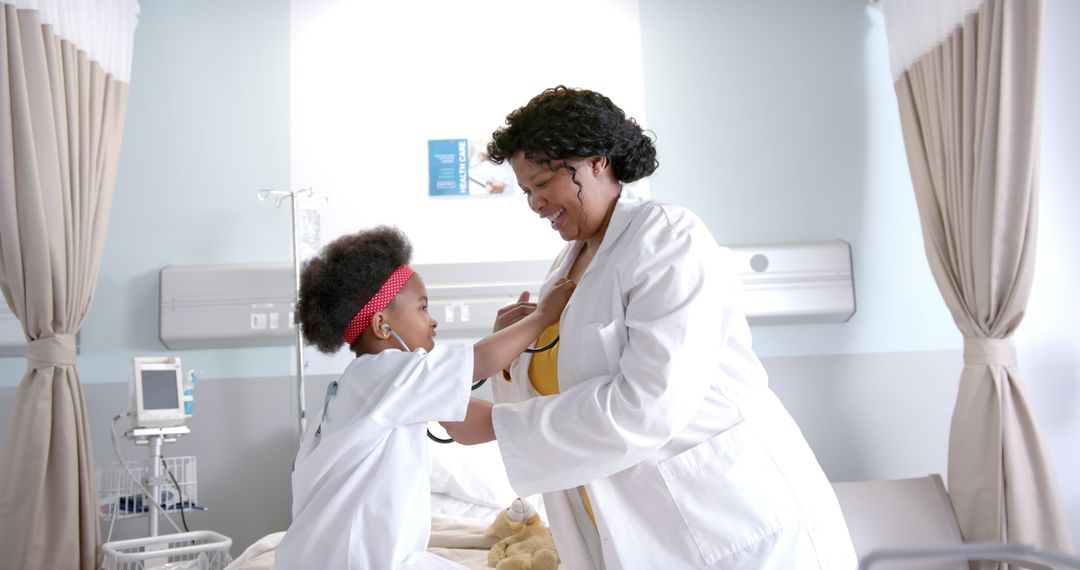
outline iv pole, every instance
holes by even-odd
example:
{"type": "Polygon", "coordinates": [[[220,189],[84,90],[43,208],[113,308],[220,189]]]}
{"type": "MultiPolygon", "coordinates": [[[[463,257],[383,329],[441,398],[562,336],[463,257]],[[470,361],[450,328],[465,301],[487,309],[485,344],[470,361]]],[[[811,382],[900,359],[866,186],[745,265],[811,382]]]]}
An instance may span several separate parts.
{"type": "Polygon", "coordinates": [[[297,390],[299,439],[302,439],[306,429],[306,412],[304,366],[303,355],[303,334],[299,323],[295,318],[296,300],[298,302],[300,279],[299,238],[299,210],[297,206],[297,198],[302,194],[306,194],[308,198],[312,197],[313,192],[310,187],[294,191],[266,189],[257,191],[257,198],[261,201],[265,201],[268,197],[273,196],[275,207],[279,207],[284,199],[291,198],[292,233],[292,256],[295,280],[293,313],[294,317],[291,321],[295,324],[296,334],[297,390]]]}

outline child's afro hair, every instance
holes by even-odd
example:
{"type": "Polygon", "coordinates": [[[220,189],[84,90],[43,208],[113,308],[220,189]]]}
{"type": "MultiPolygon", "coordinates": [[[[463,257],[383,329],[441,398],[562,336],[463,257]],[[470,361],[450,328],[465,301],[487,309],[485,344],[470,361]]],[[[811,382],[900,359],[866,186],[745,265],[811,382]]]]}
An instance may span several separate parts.
{"type": "Polygon", "coordinates": [[[356,313],[375,295],[394,270],[410,261],[412,248],[406,236],[396,228],[385,226],[379,227],[340,237],[325,246],[319,254],[307,262],[301,272],[299,297],[296,310],[299,324],[307,342],[325,354],[333,354],[341,347],[345,328],[356,313]]]}

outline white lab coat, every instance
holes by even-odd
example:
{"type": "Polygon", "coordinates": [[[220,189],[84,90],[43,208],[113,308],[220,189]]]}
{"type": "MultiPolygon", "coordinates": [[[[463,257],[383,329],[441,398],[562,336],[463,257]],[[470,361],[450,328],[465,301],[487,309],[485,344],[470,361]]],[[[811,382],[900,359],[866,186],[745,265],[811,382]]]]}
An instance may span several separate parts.
{"type": "Polygon", "coordinates": [[[473,347],[462,345],[437,345],[431,352],[387,350],[374,355],[362,355],[349,364],[338,383],[337,393],[308,429],[298,453],[292,477],[293,521],[276,552],[276,567],[282,570],[305,569],[463,569],[460,565],[426,552],[430,531],[430,487],[426,431],[426,421],[459,421],[464,419],[469,398],[473,369],[473,347]],[[321,435],[315,436],[321,422],[321,435]]]}
{"type": "MultiPolygon", "coordinates": [[[[594,513],[606,570],[675,568],[802,569],[854,569],[858,563],[834,492],[793,419],[768,387],[766,373],[751,348],[750,331],[739,304],[741,285],[731,267],[730,252],[720,247],[702,222],[688,210],[624,196],[618,200],[604,239],[561,316],[558,372],[560,395],[540,397],[528,381],[529,356],[524,355],[511,366],[512,383],[494,377],[493,425],[511,484],[522,497],[543,491],[551,526],[565,569],[587,570],[595,567],[569,505],[578,494],[561,491],[585,485],[594,513]]],[[[568,273],[581,243],[571,243],[556,260],[540,294],[568,273]]]]}

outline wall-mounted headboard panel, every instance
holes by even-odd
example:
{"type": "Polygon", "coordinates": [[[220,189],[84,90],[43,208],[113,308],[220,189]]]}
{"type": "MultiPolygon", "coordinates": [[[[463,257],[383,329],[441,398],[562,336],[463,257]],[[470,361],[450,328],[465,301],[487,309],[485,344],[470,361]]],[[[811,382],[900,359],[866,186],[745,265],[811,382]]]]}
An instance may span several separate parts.
{"type": "Polygon", "coordinates": [[[250,264],[167,266],[160,271],[160,339],[169,350],[265,346],[287,346],[295,343],[295,325],[293,318],[295,295],[294,269],[291,263],[256,263],[250,264]]]}
{"type": "MultiPolygon", "coordinates": [[[[225,265],[171,266],[161,269],[161,341],[170,349],[292,345],[295,339],[293,270],[290,263],[225,265]]],[[[844,241],[730,247],[736,259],[736,270],[745,287],[744,307],[751,325],[847,321],[855,311],[850,249],[844,241]]],[[[480,338],[489,333],[498,309],[516,300],[521,291],[528,291],[535,296],[551,263],[547,260],[414,265],[423,277],[429,294],[429,311],[439,323],[439,333],[442,338],[480,338]]]]}
{"type": "Polygon", "coordinates": [[[0,295],[0,357],[23,356],[27,345],[26,339],[19,321],[6,303],[3,297],[0,295]]]}
{"type": "MultiPolygon", "coordinates": [[[[170,349],[215,348],[257,346],[288,346],[295,342],[293,266],[288,263],[170,266],[161,269],[161,300],[160,339],[170,349]]],[[[413,265],[414,269],[423,276],[429,297],[429,311],[439,323],[439,335],[444,338],[478,338],[490,332],[497,310],[516,299],[521,292],[526,290],[535,296],[550,264],[549,260],[505,262],[413,265]]]]}
{"type": "Polygon", "coordinates": [[[849,320],[856,311],[850,246],[845,242],[836,240],[817,242],[768,244],[730,247],[736,258],[736,270],[744,288],[744,309],[751,325],[843,322],[849,320]]]}

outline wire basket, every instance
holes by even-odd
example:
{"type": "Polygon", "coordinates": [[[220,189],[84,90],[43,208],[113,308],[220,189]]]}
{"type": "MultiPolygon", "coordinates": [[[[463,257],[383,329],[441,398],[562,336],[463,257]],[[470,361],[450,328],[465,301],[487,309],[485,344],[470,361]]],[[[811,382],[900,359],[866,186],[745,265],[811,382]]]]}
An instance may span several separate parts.
{"type": "MultiPolygon", "coordinates": [[[[129,460],[124,462],[131,474],[119,463],[115,462],[97,471],[98,489],[98,513],[101,520],[134,518],[151,513],[154,507],[133,479],[132,474],[149,491],[153,484],[153,470],[149,460],[129,460]]],[[[206,510],[197,504],[196,458],[192,456],[164,458],[164,465],[160,466],[158,482],[160,489],[158,501],[167,512],[206,510]]]]}
{"type": "Polygon", "coordinates": [[[153,537],[108,542],[102,545],[104,570],[223,570],[232,560],[230,553],[232,539],[212,531],[194,531],[184,533],[164,535],[153,537]]]}

